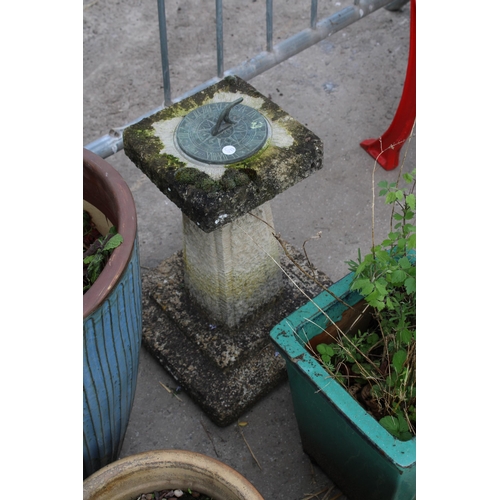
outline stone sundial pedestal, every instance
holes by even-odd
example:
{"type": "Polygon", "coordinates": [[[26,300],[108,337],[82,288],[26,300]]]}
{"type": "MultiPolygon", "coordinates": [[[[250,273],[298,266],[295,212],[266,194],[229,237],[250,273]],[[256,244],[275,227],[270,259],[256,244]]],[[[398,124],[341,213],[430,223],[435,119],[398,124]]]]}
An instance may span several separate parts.
{"type": "MultiPolygon", "coordinates": [[[[270,199],[322,167],[322,143],[317,136],[248,84],[237,77],[228,77],[218,83],[124,130],[124,152],[183,213],[183,251],[169,258],[144,279],[144,295],[155,304],[145,308],[145,316],[144,341],[146,346],[189,394],[196,400],[215,423],[226,426],[286,376],[284,362],[275,355],[268,338],[270,329],[307,299],[283,274],[280,266],[284,266],[305,291],[313,295],[321,291],[318,287],[298,276],[290,262],[283,259],[280,245],[274,236],[270,199]]],[[[320,281],[330,285],[329,280],[319,272],[320,281]]]]}

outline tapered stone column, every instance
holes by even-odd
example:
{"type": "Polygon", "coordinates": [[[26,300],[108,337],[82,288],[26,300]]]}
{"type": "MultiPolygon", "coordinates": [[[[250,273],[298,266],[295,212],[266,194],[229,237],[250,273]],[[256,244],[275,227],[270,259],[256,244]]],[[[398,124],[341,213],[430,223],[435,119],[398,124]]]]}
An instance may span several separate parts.
{"type": "Polygon", "coordinates": [[[260,309],[263,305],[271,303],[275,296],[281,291],[283,284],[282,272],[278,264],[280,260],[280,246],[272,232],[273,222],[270,204],[267,202],[249,213],[209,233],[203,231],[184,214],[183,218],[184,238],[184,271],[185,281],[191,295],[204,309],[213,320],[231,327],[238,325],[242,319],[247,318],[260,309]]]}

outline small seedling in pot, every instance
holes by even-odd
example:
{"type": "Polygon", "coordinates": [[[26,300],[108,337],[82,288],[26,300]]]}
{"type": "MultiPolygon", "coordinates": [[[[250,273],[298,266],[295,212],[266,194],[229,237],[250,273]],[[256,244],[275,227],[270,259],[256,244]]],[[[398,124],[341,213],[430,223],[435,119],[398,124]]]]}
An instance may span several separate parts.
{"type": "Polygon", "coordinates": [[[373,327],[363,331],[345,333],[340,331],[332,343],[320,344],[316,347],[319,357],[329,372],[353,395],[364,402],[383,427],[400,440],[410,440],[416,432],[416,224],[415,171],[403,174],[403,179],[408,186],[400,188],[397,182],[380,181],[380,196],[385,197],[385,203],[392,206],[391,227],[387,237],[380,245],[373,244],[370,252],[363,259],[359,253],[357,261],[348,261],[349,268],[355,275],[350,289],[360,293],[373,312],[373,327]]]}
{"type": "Polygon", "coordinates": [[[114,226],[110,228],[109,232],[106,236],[100,235],[94,225],[88,212],[83,211],[83,235],[84,241],[83,264],[83,294],[87,291],[97,279],[108,261],[114,249],[120,245],[123,241],[123,237],[119,234],[114,226]]]}

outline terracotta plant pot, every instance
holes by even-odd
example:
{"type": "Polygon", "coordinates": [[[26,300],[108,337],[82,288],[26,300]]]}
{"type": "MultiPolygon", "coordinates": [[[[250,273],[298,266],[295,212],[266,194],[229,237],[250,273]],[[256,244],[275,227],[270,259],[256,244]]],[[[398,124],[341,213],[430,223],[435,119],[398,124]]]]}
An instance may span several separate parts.
{"type": "MultiPolygon", "coordinates": [[[[323,470],[350,500],[413,500],[416,495],[416,437],[408,441],[399,441],[383,428],[340,384],[335,381],[312,353],[308,345],[316,346],[318,342],[325,341],[324,337],[315,338],[329,325],[329,318],[345,330],[350,318],[354,319],[359,313],[350,314],[345,305],[324,291],[273,328],[271,338],[286,361],[289,383],[303,449],[323,470]]],[[[354,275],[351,273],[330,287],[331,291],[349,305],[356,307],[363,298],[349,289],[354,275]]]]}
{"type": "Polygon", "coordinates": [[[136,500],[140,494],[169,489],[191,490],[205,494],[217,500],[264,500],[251,483],[235,470],[217,460],[198,453],[180,450],[155,450],[127,457],[120,460],[100,470],[83,482],[83,500],[136,500]]]}
{"type": "Polygon", "coordinates": [[[83,297],[83,424],[84,478],[118,458],[128,422],[135,392],[142,332],[142,307],[136,212],[134,200],[128,186],[118,172],[108,163],[98,156],[83,149],[83,190],[84,206],[96,222],[100,231],[105,232],[113,224],[123,237],[123,243],[115,249],[99,277],[83,297]]]}

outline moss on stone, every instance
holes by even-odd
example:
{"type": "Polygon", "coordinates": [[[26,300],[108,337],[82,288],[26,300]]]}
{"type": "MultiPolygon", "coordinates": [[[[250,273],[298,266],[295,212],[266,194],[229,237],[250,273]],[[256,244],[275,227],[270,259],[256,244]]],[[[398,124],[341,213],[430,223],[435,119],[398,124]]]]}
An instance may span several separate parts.
{"type": "Polygon", "coordinates": [[[222,177],[220,181],[221,186],[224,190],[229,191],[234,189],[238,187],[242,187],[248,185],[251,181],[248,175],[242,170],[230,168],[227,168],[222,177]]]}
{"type": "Polygon", "coordinates": [[[195,168],[191,167],[185,167],[177,170],[174,177],[175,181],[181,184],[185,184],[194,186],[196,188],[206,192],[211,192],[217,190],[219,186],[218,182],[214,180],[207,174],[195,168]]]}
{"type": "Polygon", "coordinates": [[[163,148],[163,143],[155,134],[155,132],[152,126],[146,126],[142,121],[140,124],[136,124],[129,127],[124,130],[123,135],[124,148],[126,152],[130,149],[140,149],[140,154],[145,157],[151,158],[160,153],[163,148]]]}
{"type": "Polygon", "coordinates": [[[187,164],[175,156],[165,153],[160,154],[160,157],[166,159],[169,168],[178,169],[185,167],[187,164]]]}

